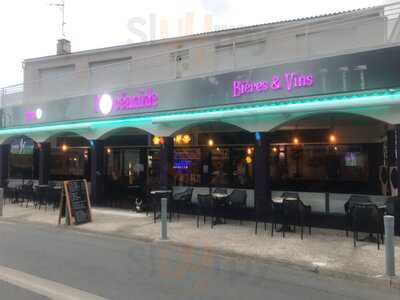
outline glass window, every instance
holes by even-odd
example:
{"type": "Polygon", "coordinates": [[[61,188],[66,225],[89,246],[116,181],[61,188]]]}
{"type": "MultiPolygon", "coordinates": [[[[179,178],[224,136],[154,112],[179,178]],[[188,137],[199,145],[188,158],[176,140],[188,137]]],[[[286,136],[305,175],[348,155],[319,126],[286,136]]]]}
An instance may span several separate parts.
{"type": "Polygon", "coordinates": [[[211,185],[214,186],[229,187],[231,180],[231,173],[229,153],[229,148],[222,148],[218,147],[211,150],[211,185]]]}
{"type": "Polygon", "coordinates": [[[175,185],[182,186],[197,186],[201,184],[201,148],[174,148],[174,158],[173,165],[175,181],[175,185]]]}
{"type": "Polygon", "coordinates": [[[141,153],[146,149],[124,149],[106,148],[106,157],[107,169],[106,173],[107,179],[111,182],[117,182],[124,185],[130,185],[143,184],[145,177],[145,167],[144,156],[142,159],[141,153]]]}
{"type": "Polygon", "coordinates": [[[232,179],[232,183],[233,187],[237,187],[250,188],[253,186],[253,158],[252,151],[248,154],[248,148],[231,148],[232,166],[233,174],[232,179]]]}
{"type": "Polygon", "coordinates": [[[153,148],[148,150],[148,185],[151,186],[159,186],[160,184],[160,149],[156,148],[153,148]]]}
{"type": "Polygon", "coordinates": [[[37,173],[34,167],[34,162],[35,146],[33,140],[26,138],[17,138],[12,141],[10,145],[9,166],[9,174],[10,178],[21,179],[30,179],[37,178],[37,173]]]}
{"type": "Polygon", "coordinates": [[[364,188],[370,177],[369,162],[369,148],[372,146],[368,144],[362,145],[310,145],[279,145],[273,146],[271,153],[271,177],[276,189],[280,189],[291,188],[300,190],[321,191],[326,191],[328,185],[331,192],[361,192],[364,188]]]}
{"type": "Polygon", "coordinates": [[[89,178],[89,165],[88,150],[81,148],[69,148],[68,151],[63,151],[60,149],[51,149],[50,174],[50,178],[53,180],[76,179],[80,179],[89,178]]]}

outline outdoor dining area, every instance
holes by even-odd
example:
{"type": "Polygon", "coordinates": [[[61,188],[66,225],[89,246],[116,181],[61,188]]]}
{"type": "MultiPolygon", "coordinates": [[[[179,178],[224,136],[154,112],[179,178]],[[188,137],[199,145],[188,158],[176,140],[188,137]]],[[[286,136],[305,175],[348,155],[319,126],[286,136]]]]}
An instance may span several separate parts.
{"type": "Polygon", "coordinates": [[[216,188],[207,194],[198,194],[196,202],[192,201],[193,193],[194,188],[188,188],[182,192],[173,194],[172,189],[154,189],[150,191],[151,199],[151,209],[153,210],[154,222],[157,220],[161,207],[161,198],[167,198],[168,202],[168,213],[170,221],[175,216],[179,220],[180,215],[184,213],[188,213],[196,216],[196,223],[198,228],[200,225],[200,218],[202,218],[205,225],[207,218],[210,218],[210,224],[212,229],[215,225],[224,224],[228,216],[238,219],[242,223],[243,211],[246,207],[246,203],[247,193],[242,190],[235,189],[229,194],[227,188],[216,188]]]}
{"type": "MultiPolygon", "coordinates": [[[[185,214],[195,217],[197,228],[209,222],[211,230],[218,225],[238,222],[240,226],[243,220],[249,220],[249,209],[246,205],[247,194],[245,190],[234,189],[229,192],[227,188],[216,187],[203,194],[199,193],[194,198],[194,189],[189,187],[183,191],[174,193],[173,189],[161,188],[151,190],[148,205],[143,205],[142,209],[148,214],[152,211],[154,224],[160,218],[161,206],[161,198],[167,198],[168,215],[169,221],[175,220],[179,221],[180,215],[185,214]]],[[[386,214],[395,216],[397,221],[400,215],[400,199],[396,197],[388,197],[384,200],[377,200],[367,195],[350,195],[343,207],[345,215],[337,220],[343,220],[342,228],[345,230],[347,238],[352,233],[354,248],[360,241],[376,243],[378,250],[384,242],[384,229],[383,218],[386,214]]],[[[268,213],[259,217],[254,210],[250,216],[251,220],[255,220],[255,235],[259,232],[260,223],[264,225],[264,230],[267,231],[267,226],[270,226],[271,238],[278,233],[284,238],[289,233],[298,233],[303,241],[305,230],[311,235],[315,217],[319,215],[313,212],[312,206],[304,203],[298,192],[284,192],[278,197],[273,197],[271,207],[268,213]]]]}
{"type": "Polygon", "coordinates": [[[62,186],[51,184],[41,185],[43,184],[35,184],[32,180],[28,180],[22,183],[10,187],[7,181],[4,190],[4,198],[8,200],[12,204],[16,204],[24,207],[28,207],[31,205],[35,208],[39,209],[43,208],[46,210],[51,207],[54,210],[58,209],[61,198],[62,192],[62,186]]]}

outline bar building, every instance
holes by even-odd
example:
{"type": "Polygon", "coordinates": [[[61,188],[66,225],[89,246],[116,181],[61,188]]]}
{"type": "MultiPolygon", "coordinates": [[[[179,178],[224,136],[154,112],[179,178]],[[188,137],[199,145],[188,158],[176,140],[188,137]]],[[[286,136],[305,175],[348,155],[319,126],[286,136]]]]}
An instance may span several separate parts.
{"type": "Polygon", "coordinates": [[[0,178],[2,186],[30,180],[43,184],[70,179],[86,178],[90,184],[92,203],[97,206],[130,207],[130,186],[171,186],[177,191],[189,186],[194,188],[193,202],[197,195],[215,187],[246,190],[248,212],[268,213],[272,197],[286,191],[298,191],[305,203],[311,204],[321,223],[328,224],[344,211],[343,204],[351,194],[367,194],[377,198],[397,194],[400,177],[396,175],[400,164],[400,70],[399,17],[394,13],[398,7],[382,6],[314,17],[86,51],[71,52],[68,40],[59,40],[57,55],[24,60],[24,84],[1,89],[2,125],[0,132],[0,178]]]}

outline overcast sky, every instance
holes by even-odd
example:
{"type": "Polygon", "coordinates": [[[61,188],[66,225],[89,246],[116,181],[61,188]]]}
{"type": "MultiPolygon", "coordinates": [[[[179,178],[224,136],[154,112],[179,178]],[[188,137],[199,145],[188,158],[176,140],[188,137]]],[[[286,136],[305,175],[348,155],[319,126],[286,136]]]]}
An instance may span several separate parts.
{"type": "MultiPolygon", "coordinates": [[[[116,0],[110,1],[88,0],[65,0],[66,38],[72,41],[72,51],[76,51],[123,44],[161,37],[160,26],[168,23],[168,29],[164,33],[171,37],[182,34],[178,24],[187,24],[186,16],[192,14],[194,18],[192,33],[201,32],[210,27],[205,26],[204,18],[211,15],[213,29],[256,24],[317,15],[382,4],[392,1],[382,0],[335,0],[331,1],[311,0],[248,0],[244,1],[234,0],[116,0]]],[[[26,58],[38,57],[55,54],[56,48],[56,41],[61,35],[61,14],[58,8],[49,6],[50,3],[61,2],[58,0],[0,0],[0,87],[23,82],[22,61],[26,58]]]]}

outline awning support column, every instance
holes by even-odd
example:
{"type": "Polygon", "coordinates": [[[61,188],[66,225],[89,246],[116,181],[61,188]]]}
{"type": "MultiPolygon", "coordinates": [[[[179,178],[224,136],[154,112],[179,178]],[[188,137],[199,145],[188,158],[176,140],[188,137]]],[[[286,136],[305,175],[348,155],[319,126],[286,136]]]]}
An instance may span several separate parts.
{"type": "Polygon", "coordinates": [[[50,161],[51,148],[51,144],[47,142],[45,142],[39,144],[39,183],[40,185],[44,185],[48,184],[49,177],[50,161]]]}
{"type": "Polygon", "coordinates": [[[10,145],[8,144],[4,144],[0,145],[0,186],[4,188],[6,180],[8,180],[9,170],[9,161],[10,145]]]}
{"type": "Polygon", "coordinates": [[[269,155],[270,153],[270,142],[268,139],[268,134],[263,132],[257,132],[255,138],[254,163],[254,195],[256,215],[257,218],[264,218],[270,213],[272,204],[271,195],[270,163],[269,155]]]}
{"type": "Polygon", "coordinates": [[[90,142],[91,146],[91,181],[90,179],[91,185],[91,199],[92,205],[97,205],[102,204],[103,200],[104,190],[104,142],[101,140],[93,140],[90,142]]]}
{"type": "Polygon", "coordinates": [[[163,137],[162,142],[160,146],[160,186],[165,187],[170,187],[172,184],[172,175],[173,153],[173,138],[171,137],[163,137]]]}

